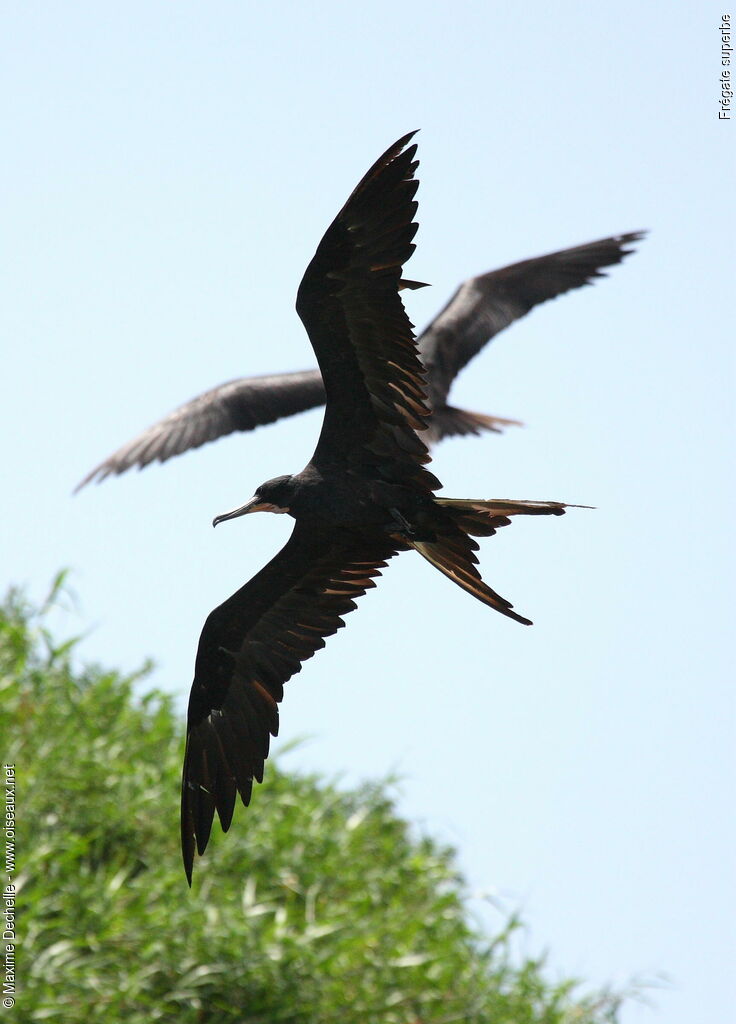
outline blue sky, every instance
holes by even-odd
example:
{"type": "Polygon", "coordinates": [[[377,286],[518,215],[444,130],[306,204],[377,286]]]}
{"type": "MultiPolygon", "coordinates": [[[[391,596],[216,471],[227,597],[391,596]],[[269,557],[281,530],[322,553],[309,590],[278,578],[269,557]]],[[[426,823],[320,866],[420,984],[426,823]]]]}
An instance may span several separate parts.
{"type": "MultiPolygon", "coordinates": [[[[465,407],[523,419],[526,428],[439,446],[433,467],[450,496],[554,498],[597,506],[556,519],[521,522],[482,544],[484,577],[536,623],[528,630],[488,611],[411,554],[398,558],[339,635],[289,684],[282,710],[282,738],[312,737],[283,763],[340,776],[348,783],[398,772],[401,810],[422,829],[454,844],[474,892],[491,891],[528,920],[527,949],[551,948],[553,968],[600,984],[666,972],[673,985],[652,994],[660,1009],[628,1005],[623,1022],[720,1020],[732,998],[734,893],[732,611],[732,420],[734,125],[718,121],[721,10],[709,4],[529,4],[516,12],[478,3],[392,5],[380,0],[369,6],[230,3],[28,4],[6,11],[2,70],[7,154],[0,171],[6,253],[1,282],[5,521],[0,547],[4,578],[41,597],[57,569],[69,565],[80,606],[59,628],[86,632],[83,656],[132,670],[150,655],[158,665],[152,682],[187,699],[198,634],[207,613],[267,561],[288,536],[290,521],[265,515],[210,529],[212,516],[244,501],[264,478],[300,469],[310,457],[321,422],[317,412],[70,496],[74,484],[103,456],[183,400],[232,376],[313,366],[313,355],[293,307],[300,276],[329,222],[367,167],[398,136],[420,127],[420,232],[408,275],[434,285],[406,299],[413,321],[423,327],[464,277],[516,260],[622,231],[650,228],[648,240],[607,280],[541,308],[499,337],[461,377],[451,397],[465,407]]],[[[479,901],[474,907],[493,925],[499,919],[479,901]]]]}

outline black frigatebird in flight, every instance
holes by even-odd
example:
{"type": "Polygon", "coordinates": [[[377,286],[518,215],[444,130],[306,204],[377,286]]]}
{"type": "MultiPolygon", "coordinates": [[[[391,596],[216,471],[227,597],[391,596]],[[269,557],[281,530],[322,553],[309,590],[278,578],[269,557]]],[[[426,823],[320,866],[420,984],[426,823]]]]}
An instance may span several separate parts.
{"type": "Polygon", "coordinates": [[[189,705],[182,784],[181,835],[184,866],[190,885],[195,851],[205,852],[216,810],[224,832],[230,826],[237,794],[248,805],[254,780],[261,781],[271,735],[276,735],[283,686],[343,623],[343,619],[395,554],[412,548],[471,595],[519,623],[530,624],[480,578],[474,536],[490,536],[515,515],[561,515],[567,507],[561,502],[448,499],[434,496],[440,482],[425,468],[431,457],[419,435],[428,417],[423,371],[409,321],[399,295],[402,267],[413,251],[416,180],[413,132],[392,145],[365,175],[324,235],[298,289],[296,306],[317,357],[327,399],[323,425],[312,459],[301,473],[266,481],[246,504],[214,519],[214,524],[257,511],[289,513],[296,521],[289,541],[268,565],[208,616],[200,638],[189,705]]]}
{"type": "MultiPolygon", "coordinates": [[[[446,401],[455,377],[496,335],[539,304],[605,276],[601,269],[621,262],[632,250],[628,247],[643,237],[643,232],[631,232],[533,258],[466,280],[417,339],[420,356],[427,372],[425,399],[432,413],[422,439],[431,444],[447,436],[477,434],[483,431],[502,432],[505,426],[519,425],[519,421],[455,408],[446,401]]],[[[77,486],[77,491],[89,482],[120,474],[133,466],[144,467],[155,461],[163,461],[237,431],[248,431],[325,403],[325,389],[319,369],[237,379],[220,385],[187,402],[137,436],[95,467],[77,486]]],[[[416,282],[406,281],[405,287],[420,287],[416,282]]]]}

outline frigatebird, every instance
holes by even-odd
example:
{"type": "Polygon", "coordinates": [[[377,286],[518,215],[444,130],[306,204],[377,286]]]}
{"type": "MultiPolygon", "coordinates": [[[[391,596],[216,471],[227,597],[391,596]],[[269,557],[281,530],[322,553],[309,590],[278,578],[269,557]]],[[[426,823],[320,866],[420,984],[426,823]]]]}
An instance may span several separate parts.
{"type": "MultiPolygon", "coordinates": [[[[499,432],[521,421],[459,409],[448,404],[447,398],[456,375],[499,333],[537,305],[606,276],[600,269],[617,264],[633,251],[628,247],[643,237],[643,232],[630,232],[525,260],[466,280],[417,339],[420,356],[428,375],[426,400],[432,414],[422,439],[431,444],[451,435],[476,435],[484,431],[499,432]]],[[[248,431],[325,403],[325,390],[319,369],[235,379],[212,389],[180,406],[101,462],[77,485],[76,492],[91,481],[118,475],[137,464],[140,469],[155,461],[161,462],[236,431],[248,431]]],[[[404,281],[405,288],[421,287],[418,282],[404,281]]]]}
{"type": "Polygon", "coordinates": [[[364,176],[324,235],[298,289],[296,306],[317,358],[326,393],[324,421],[312,459],[301,472],[266,481],[246,504],[215,518],[214,524],[259,511],[290,514],[296,521],[289,541],[267,566],[207,617],[199,642],[189,706],[182,782],[181,835],[184,866],[190,885],[195,851],[205,852],[216,810],[224,832],[230,827],[237,794],[248,805],[254,780],[261,782],[271,735],[276,735],[284,684],[326,642],[394,555],[411,548],[478,600],[520,623],[531,624],[480,578],[474,536],[490,536],[515,515],[561,515],[567,506],[561,502],[451,499],[434,496],[441,483],[426,468],[430,455],[419,434],[429,415],[423,372],[409,320],[399,294],[403,265],[414,251],[416,144],[410,144],[413,132],[392,145],[364,176]]]}

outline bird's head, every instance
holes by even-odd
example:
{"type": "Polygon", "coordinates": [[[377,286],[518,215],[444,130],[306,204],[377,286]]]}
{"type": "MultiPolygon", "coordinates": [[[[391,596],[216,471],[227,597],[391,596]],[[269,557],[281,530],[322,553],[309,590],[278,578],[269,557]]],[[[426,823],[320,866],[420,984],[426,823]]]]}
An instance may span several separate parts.
{"type": "Polygon", "coordinates": [[[227,513],[216,516],[212,523],[214,527],[221,522],[259,511],[265,511],[280,514],[290,512],[290,501],[293,494],[292,476],[285,475],[270,480],[262,484],[257,488],[253,497],[245,504],[227,513]]]}

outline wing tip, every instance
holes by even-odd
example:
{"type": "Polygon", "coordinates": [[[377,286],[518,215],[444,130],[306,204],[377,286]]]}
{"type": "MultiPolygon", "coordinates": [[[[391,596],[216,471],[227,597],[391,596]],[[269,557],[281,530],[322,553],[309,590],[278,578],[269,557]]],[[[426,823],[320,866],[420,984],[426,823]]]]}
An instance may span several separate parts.
{"type": "Polygon", "coordinates": [[[632,244],[636,242],[644,240],[650,233],[651,229],[645,228],[622,234],[613,236],[614,240],[621,245],[625,245],[632,244]]]}
{"type": "Polygon", "coordinates": [[[72,496],[74,496],[80,492],[84,487],[93,482],[99,483],[104,479],[107,474],[102,472],[104,469],[104,465],[100,465],[87,474],[80,482],[78,482],[72,491],[72,496]]]}
{"type": "Polygon", "coordinates": [[[190,889],[192,885],[195,845],[195,836],[192,822],[191,809],[187,800],[184,787],[186,783],[182,787],[181,818],[181,849],[184,872],[190,889]]]}
{"type": "Polygon", "coordinates": [[[184,871],[188,886],[191,890],[193,881],[193,850],[191,854],[183,849],[182,851],[184,871]]]}

